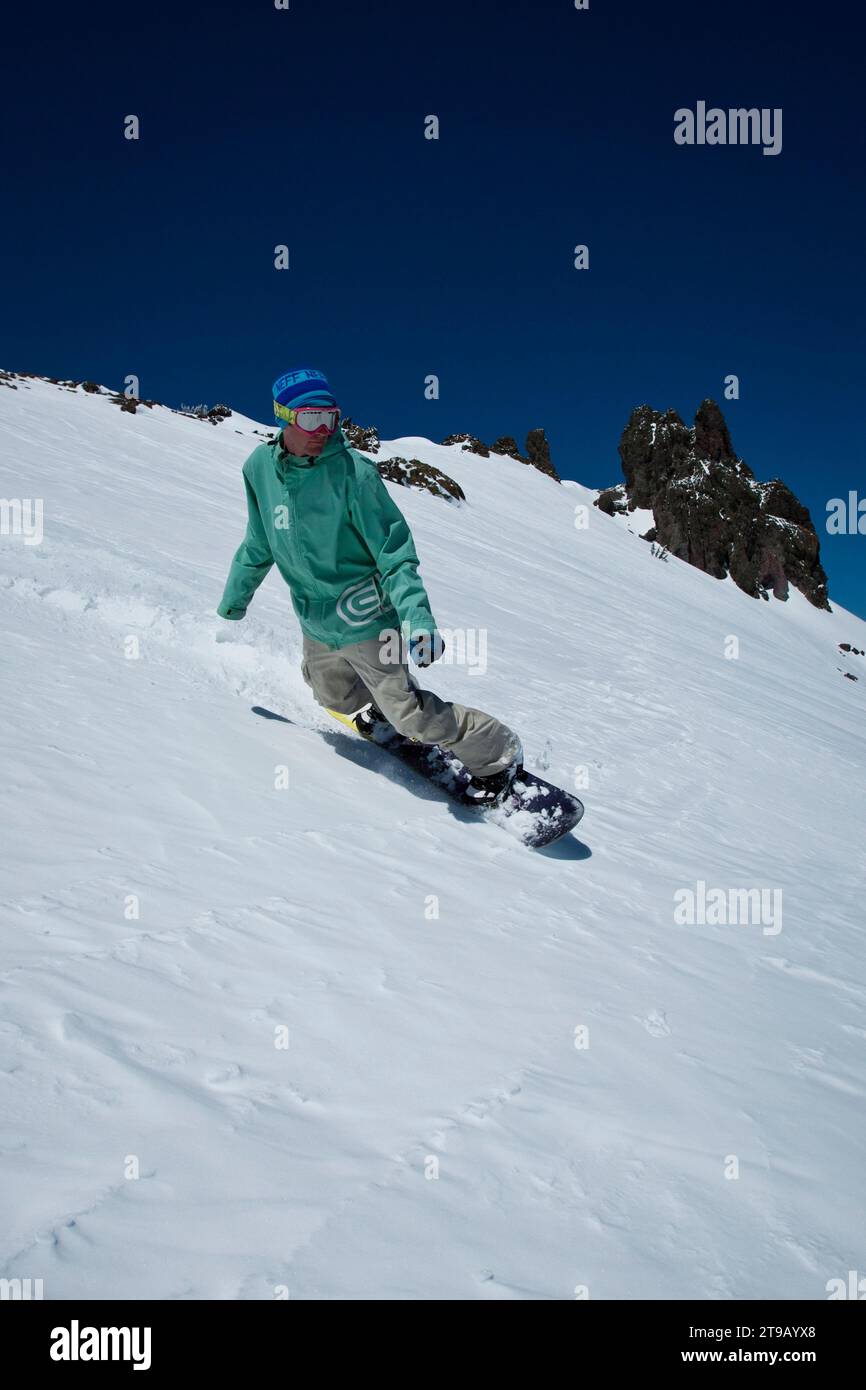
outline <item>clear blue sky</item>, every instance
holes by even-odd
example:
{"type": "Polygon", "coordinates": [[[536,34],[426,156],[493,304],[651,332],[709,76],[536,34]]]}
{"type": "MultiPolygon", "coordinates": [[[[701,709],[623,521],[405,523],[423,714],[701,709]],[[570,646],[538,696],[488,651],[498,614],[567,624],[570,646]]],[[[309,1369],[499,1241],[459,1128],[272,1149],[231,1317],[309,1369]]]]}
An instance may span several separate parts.
{"type": "Polygon", "coordinates": [[[310,362],[328,373],[347,413],[389,436],[470,430],[486,440],[544,425],[560,472],[595,487],[620,480],[616,444],[632,406],[675,407],[689,422],[700,399],[713,395],[726,410],[735,446],[760,478],[781,476],[813,511],[834,598],[866,616],[866,538],[825,534],[826,500],[866,486],[863,462],[863,47],[852,4],[596,0],[582,13],[569,0],[340,3],[294,0],[285,12],[267,2],[174,4],[20,7],[4,16],[3,151],[6,209],[0,225],[4,278],[0,366],[119,384],[128,372],[139,376],[142,394],[171,404],[221,401],[268,420],[271,381],[289,366],[310,362]],[[673,112],[697,104],[783,108],[783,152],[771,158],[755,147],[680,147],[673,142],[673,112]],[[423,139],[423,118],[434,112],[442,122],[439,142],[423,139]],[[571,268],[576,243],[590,246],[590,271],[571,268]],[[140,116],[141,140],[123,140],[123,117],[140,116]],[[726,374],[740,376],[741,400],[723,401],[726,374]],[[291,270],[273,269],[275,244],[289,244],[291,270]],[[440,376],[441,400],[423,399],[426,374],[440,376]]]}

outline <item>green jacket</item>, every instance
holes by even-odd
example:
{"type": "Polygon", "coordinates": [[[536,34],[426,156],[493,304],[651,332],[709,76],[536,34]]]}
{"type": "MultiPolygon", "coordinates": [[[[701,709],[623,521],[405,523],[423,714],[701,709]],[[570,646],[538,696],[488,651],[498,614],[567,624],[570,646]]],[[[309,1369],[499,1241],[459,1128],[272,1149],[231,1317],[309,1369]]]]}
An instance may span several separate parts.
{"type": "Polygon", "coordinates": [[[349,447],[339,428],[316,460],[287,454],[279,436],[257,447],[242,466],[249,518],[245,537],[234,557],[218,612],[226,619],[242,619],[255,592],[275,563],[290,589],[293,606],[304,633],[334,649],[377,636],[383,628],[401,628],[406,637],[435,632],[435,623],[418,570],[419,561],[406,520],[390,496],[374,464],[349,447]]]}

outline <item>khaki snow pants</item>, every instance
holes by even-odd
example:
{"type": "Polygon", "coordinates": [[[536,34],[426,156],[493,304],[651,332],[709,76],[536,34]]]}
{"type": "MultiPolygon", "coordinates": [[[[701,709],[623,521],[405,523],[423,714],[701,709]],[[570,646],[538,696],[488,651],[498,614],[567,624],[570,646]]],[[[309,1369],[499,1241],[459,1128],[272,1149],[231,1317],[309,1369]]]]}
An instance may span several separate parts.
{"type": "Polygon", "coordinates": [[[373,638],[333,650],[304,634],[302,673],[318,704],[340,714],[353,715],[372,701],[399,733],[425,744],[437,744],[453,752],[475,776],[488,776],[508,766],[522,750],[519,738],[504,724],[480,710],[445,701],[432,692],[422,689],[409,671],[405,641],[400,637],[398,661],[384,659],[394,648],[373,638]]]}

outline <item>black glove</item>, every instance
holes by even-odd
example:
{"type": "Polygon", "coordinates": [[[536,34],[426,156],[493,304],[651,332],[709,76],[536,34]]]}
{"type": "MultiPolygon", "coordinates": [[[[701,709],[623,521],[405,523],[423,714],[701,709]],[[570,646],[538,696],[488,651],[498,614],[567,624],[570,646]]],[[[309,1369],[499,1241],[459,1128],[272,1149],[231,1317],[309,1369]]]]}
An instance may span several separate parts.
{"type": "Polygon", "coordinates": [[[417,666],[422,669],[427,667],[442,656],[445,648],[444,641],[437,630],[432,633],[418,633],[410,639],[409,646],[410,655],[417,666]]]}

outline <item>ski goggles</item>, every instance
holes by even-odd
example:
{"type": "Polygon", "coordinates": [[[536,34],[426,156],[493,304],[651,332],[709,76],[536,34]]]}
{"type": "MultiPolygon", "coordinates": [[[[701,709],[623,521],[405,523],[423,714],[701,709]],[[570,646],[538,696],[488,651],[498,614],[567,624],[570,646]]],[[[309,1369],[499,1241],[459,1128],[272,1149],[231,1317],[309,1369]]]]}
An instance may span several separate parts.
{"type": "Polygon", "coordinates": [[[339,407],[307,405],[292,408],[275,401],[274,406],[275,417],[281,422],[295,426],[305,433],[313,434],[324,426],[329,434],[334,432],[340,417],[339,407]]]}

